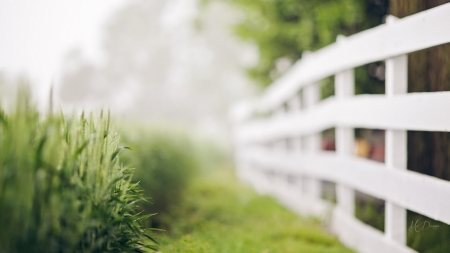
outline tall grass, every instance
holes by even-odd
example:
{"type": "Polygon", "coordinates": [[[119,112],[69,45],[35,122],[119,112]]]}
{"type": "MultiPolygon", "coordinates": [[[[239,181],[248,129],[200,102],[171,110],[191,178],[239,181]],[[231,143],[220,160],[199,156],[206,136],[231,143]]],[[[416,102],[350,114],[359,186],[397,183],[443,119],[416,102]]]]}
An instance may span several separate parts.
{"type": "Polygon", "coordinates": [[[143,202],[142,206],[147,214],[157,213],[157,215],[151,217],[145,224],[154,227],[160,227],[167,228],[167,220],[183,199],[185,191],[193,176],[198,172],[200,164],[198,150],[193,140],[189,137],[185,131],[175,129],[168,127],[149,126],[144,128],[135,125],[126,127],[127,132],[124,136],[124,142],[132,148],[132,151],[124,153],[125,160],[137,168],[134,179],[142,186],[145,196],[149,198],[149,202],[143,202]]]}
{"type": "Polygon", "coordinates": [[[30,94],[25,90],[19,93],[15,107],[7,113],[0,106],[0,252],[143,252],[147,249],[156,249],[156,243],[143,243],[153,241],[141,225],[141,220],[147,218],[138,213],[138,204],[143,198],[137,184],[132,182],[133,169],[122,166],[119,159],[119,134],[111,127],[109,114],[105,113],[66,117],[62,115],[41,115],[30,102],[30,94]]]}

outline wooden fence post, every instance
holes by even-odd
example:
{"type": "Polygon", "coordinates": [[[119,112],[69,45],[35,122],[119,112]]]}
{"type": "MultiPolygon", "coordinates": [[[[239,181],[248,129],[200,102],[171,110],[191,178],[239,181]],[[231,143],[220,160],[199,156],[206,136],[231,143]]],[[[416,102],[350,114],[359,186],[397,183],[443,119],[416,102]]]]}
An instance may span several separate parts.
{"type": "MultiPolygon", "coordinates": [[[[350,69],[336,74],[335,77],[335,97],[338,99],[344,99],[349,98],[355,95],[354,88],[355,85],[354,80],[354,70],[350,69]]],[[[354,129],[352,128],[340,126],[336,126],[336,150],[337,154],[345,156],[354,154],[354,147],[355,143],[354,136],[354,129]]],[[[346,185],[338,184],[336,186],[336,194],[338,207],[342,210],[348,214],[352,216],[354,215],[355,201],[354,190],[346,185]]],[[[345,43],[345,37],[340,35],[336,38],[338,43],[345,43]]]]}
{"type": "MultiPolygon", "coordinates": [[[[407,132],[404,130],[400,130],[386,129],[385,152],[385,162],[387,167],[407,170],[407,132]]],[[[407,92],[407,55],[403,55],[392,58],[386,60],[386,96],[389,98],[399,94],[403,94],[407,92]]],[[[386,237],[402,244],[406,244],[406,209],[386,200],[385,205],[385,233],[386,237]]]]}
{"type": "MultiPolygon", "coordinates": [[[[301,110],[301,99],[300,93],[296,93],[296,94],[288,103],[289,113],[299,113],[301,110]]],[[[301,136],[292,136],[290,140],[290,148],[292,152],[296,153],[301,152],[302,146],[302,140],[301,136]]]]}
{"type": "MultiPolygon", "coordinates": [[[[272,168],[273,172],[274,173],[270,175],[274,187],[272,192],[277,196],[279,197],[283,197],[284,196],[286,191],[288,191],[288,178],[286,174],[280,173],[280,168],[272,168]]],[[[287,153],[287,140],[285,139],[276,139],[275,141],[274,139],[273,149],[272,149],[274,153],[287,153]]],[[[276,109],[275,109],[274,113],[274,117],[282,118],[286,116],[287,112],[286,108],[286,104],[283,104],[283,105],[276,109]]]]}
{"type": "MultiPolygon", "coordinates": [[[[294,97],[289,101],[288,106],[290,112],[293,113],[299,113],[301,110],[301,101],[302,103],[301,93],[296,93],[294,97]]],[[[300,136],[295,136],[290,139],[290,150],[291,154],[298,154],[302,152],[302,137],[300,136]]],[[[291,187],[297,194],[303,195],[303,186],[302,182],[304,181],[304,175],[300,175],[296,177],[293,180],[291,187]]]]}
{"type": "MultiPolygon", "coordinates": [[[[347,127],[337,126],[336,129],[336,152],[340,155],[353,155],[353,149],[355,141],[355,136],[352,128],[347,127]]],[[[353,216],[355,207],[355,194],[354,190],[346,185],[340,184],[336,184],[336,195],[338,207],[340,208],[348,214],[353,216]]],[[[337,74],[336,77],[336,97],[342,98],[353,95],[346,92],[351,90],[352,92],[354,84],[353,77],[353,69],[337,74]]]]}
{"type": "MultiPolygon", "coordinates": [[[[320,89],[319,83],[314,83],[305,87],[303,93],[303,98],[305,109],[309,109],[317,103],[319,102],[320,98],[320,92],[319,87],[320,89]]],[[[321,195],[321,184],[320,180],[310,176],[304,178],[303,182],[304,186],[303,188],[305,192],[310,198],[315,199],[320,199],[321,195]]],[[[321,150],[321,137],[320,133],[314,133],[314,134],[304,137],[304,147],[307,152],[313,153],[321,150]]]]}

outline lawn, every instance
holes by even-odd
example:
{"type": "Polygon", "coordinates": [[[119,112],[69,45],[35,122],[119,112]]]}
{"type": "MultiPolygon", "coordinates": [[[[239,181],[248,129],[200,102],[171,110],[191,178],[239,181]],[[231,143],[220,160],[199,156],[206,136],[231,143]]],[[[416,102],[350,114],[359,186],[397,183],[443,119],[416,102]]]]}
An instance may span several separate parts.
{"type": "Polygon", "coordinates": [[[276,252],[291,253],[305,252],[310,253],[319,252],[336,253],[353,251],[346,248],[333,236],[327,233],[321,222],[315,219],[300,217],[280,205],[271,197],[261,196],[253,192],[250,188],[243,185],[233,176],[232,169],[220,169],[198,178],[191,184],[185,193],[185,197],[171,217],[162,217],[168,220],[169,227],[166,232],[161,232],[156,236],[162,245],[160,252],[165,253],[181,252],[186,253],[241,253],[269,253],[276,252]]]}

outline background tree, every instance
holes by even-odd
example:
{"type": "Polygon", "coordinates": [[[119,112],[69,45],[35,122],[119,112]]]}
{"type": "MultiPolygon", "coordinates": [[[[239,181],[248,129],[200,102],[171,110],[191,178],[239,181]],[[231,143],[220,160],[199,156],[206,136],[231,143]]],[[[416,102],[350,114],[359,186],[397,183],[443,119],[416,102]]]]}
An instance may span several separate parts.
{"type": "MultiPolygon", "coordinates": [[[[450,44],[446,44],[408,54],[408,92],[425,92],[450,91],[450,44]]],[[[408,169],[445,179],[450,181],[449,158],[450,150],[449,146],[450,142],[450,135],[446,132],[424,132],[410,131],[408,134],[408,169]]],[[[390,14],[401,18],[432,8],[450,1],[446,0],[412,0],[408,1],[396,0],[391,0],[390,14]]]]}
{"type": "MultiPolygon", "coordinates": [[[[303,0],[268,0],[264,1],[252,0],[228,0],[242,11],[243,17],[235,27],[235,32],[240,38],[258,45],[260,58],[258,64],[248,70],[249,75],[262,86],[267,86],[282,74],[292,63],[301,58],[302,53],[306,50],[316,50],[335,42],[337,35],[341,34],[347,36],[378,25],[382,23],[388,9],[388,0],[382,0],[317,0],[313,1],[303,0]]],[[[362,84],[357,87],[357,93],[383,93],[384,89],[373,89],[373,86],[380,87],[372,82],[380,81],[377,77],[371,79],[367,77],[368,70],[367,68],[361,73],[356,73],[357,83],[362,84]]]]}

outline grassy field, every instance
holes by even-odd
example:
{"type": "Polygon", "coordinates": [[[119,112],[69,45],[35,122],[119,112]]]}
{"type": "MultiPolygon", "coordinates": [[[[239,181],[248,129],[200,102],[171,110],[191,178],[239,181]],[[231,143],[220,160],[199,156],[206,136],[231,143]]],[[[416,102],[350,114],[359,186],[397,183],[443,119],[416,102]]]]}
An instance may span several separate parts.
{"type": "Polygon", "coordinates": [[[197,178],[195,182],[191,184],[187,191],[186,198],[179,204],[174,216],[164,218],[169,220],[170,228],[156,236],[162,245],[160,252],[167,253],[181,252],[186,253],[241,253],[267,253],[278,252],[291,253],[306,252],[310,253],[319,252],[335,253],[342,252],[353,252],[341,245],[336,238],[326,233],[319,221],[300,217],[281,206],[272,198],[258,195],[249,188],[243,186],[234,178],[233,173],[230,169],[223,169],[212,172],[208,175],[197,178]]]}

